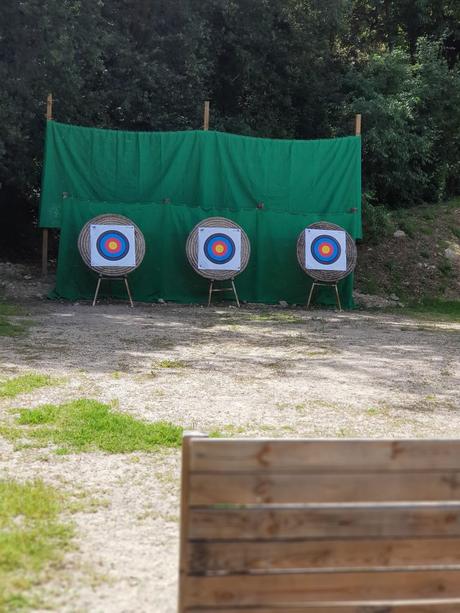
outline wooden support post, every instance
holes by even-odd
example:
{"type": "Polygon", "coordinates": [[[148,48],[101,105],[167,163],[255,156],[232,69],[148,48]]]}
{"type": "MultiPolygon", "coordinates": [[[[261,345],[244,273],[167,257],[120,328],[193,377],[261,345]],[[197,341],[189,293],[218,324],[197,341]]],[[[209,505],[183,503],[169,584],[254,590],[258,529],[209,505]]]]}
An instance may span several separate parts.
{"type": "MultiPolygon", "coordinates": [[[[42,230],[42,276],[47,276],[48,260],[48,245],[49,231],[47,227],[42,230]]],[[[49,93],[47,97],[46,116],[47,121],[52,121],[52,116],[53,98],[52,93],[49,93]]]]}
{"type": "Polygon", "coordinates": [[[210,109],[210,102],[209,100],[204,102],[204,118],[203,129],[206,131],[210,130],[209,129],[210,109]]]}
{"type": "Polygon", "coordinates": [[[355,134],[356,136],[360,136],[361,134],[361,121],[362,115],[360,114],[356,114],[355,119],[355,134]]]}
{"type": "Polygon", "coordinates": [[[47,106],[46,119],[49,120],[47,121],[52,120],[52,116],[53,98],[52,93],[49,93],[47,97],[47,106]]]}
{"type": "Polygon", "coordinates": [[[188,540],[189,523],[190,489],[190,444],[192,438],[207,438],[207,435],[197,432],[185,431],[183,436],[182,445],[181,487],[180,494],[180,526],[179,549],[179,578],[178,613],[185,613],[185,593],[186,581],[189,569],[188,540]]]}

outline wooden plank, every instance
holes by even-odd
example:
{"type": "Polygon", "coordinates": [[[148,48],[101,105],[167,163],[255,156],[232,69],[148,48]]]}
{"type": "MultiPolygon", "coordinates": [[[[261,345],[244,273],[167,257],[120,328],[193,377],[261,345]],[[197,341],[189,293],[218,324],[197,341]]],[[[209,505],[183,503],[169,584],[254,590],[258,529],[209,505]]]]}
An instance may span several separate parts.
{"type": "Polygon", "coordinates": [[[52,115],[53,107],[53,98],[52,93],[49,93],[47,97],[47,105],[46,118],[49,122],[53,119],[52,115]]]}
{"type": "Polygon", "coordinates": [[[188,607],[237,606],[268,606],[276,604],[284,606],[303,605],[308,602],[333,602],[387,600],[438,598],[460,598],[460,571],[444,571],[426,571],[409,572],[321,573],[268,575],[235,575],[211,577],[189,577],[186,582],[186,602],[188,607]]]}
{"type": "Polygon", "coordinates": [[[236,573],[290,569],[323,569],[327,568],[355,570],[366,568],[441,565],[460,565],[460,538],[450,539],[399,539],[292,541],[244,542],[240,541],[226,542],[191,542],[189,549],[189,574],[215,573],[219,572],[236,573]]]}
{"type": "Polygon", "coordinates": [[[209,130],[210,110],[210,101],[205,101],[204,104],[204,119],[203,128],[206,132],[207,131],[209,130]]]}
{"type": "Polygon", "coordinates": [[[452,503],[437,504],[433,503],[416,503],[412,505],[397,504],[393,505],[302,505],[279,507],[261,507],[237,509],[203,509],[191,508],[189,512],[190,523],[188,533],[191,540],[257,540],[326,538],[330,539],[351,538],[403,537],[410,538],[422,537],[426,538],[460,536],[460,505],[452,503]]]}
{"type": "Polygon", "coordinates": [[[181,490],[180,526],[179,549],[179,580],[178,609],[179,613],[183,613],[185,605],[184,601],[185,587],[185,581],[189,570],[188,565],[189,556],[188,549],[189,544],[188,540],[189,508],[189,480],[190,474],[189,469],[190,447],[190,443],[192,436],[203,436],[196,433],[184,433],[182,444],[181,490]]]}
{"type": "Polygon", "coordinates": [[[366,440],[275,440],[271,439],[249,440],[208,439],[191,441],[190,470],[194,472],[215,472],[219,473],[238,472],[306,472],[363,472],[413,470],[460,470],[460,440],[394,440],[390,441],[366,440]]]}
{"type": "Polygon", "coordinates": [[[408,472],[326,474],[226,474],[224,480],[221,474],[192,474],[190,486],[190,505],[202,505],[233,503],[237,504],[278,503],[336,502],[413,501],[460,500],[460,472],[427,472],[408,472]]]}
{"type": "Polygon", "coordinates": [[[211,608],[190,608],[186,610],[191,613],[211,613],[211,611],[217,613],[283,613],[287,610],[292,611],[292,613],[459,613],[460,609],[460,599],[450,599],[439,601],[409,601],[391,602],[387,601],[359,603],[348,603],[340,605],[316,603],[311,606],[293,607],[288,609],[284,606],[281,608],[277,606],[271,607],[256,607],[246,608],[246,607],[210,609],[211,608]]]}
{"type": "Polygon", "coordinates": [[[355,134],[356,136],[360,136],[361,135],[362,119],[362,115],[360,114],[356,114],[355,117],[355,134]]]}

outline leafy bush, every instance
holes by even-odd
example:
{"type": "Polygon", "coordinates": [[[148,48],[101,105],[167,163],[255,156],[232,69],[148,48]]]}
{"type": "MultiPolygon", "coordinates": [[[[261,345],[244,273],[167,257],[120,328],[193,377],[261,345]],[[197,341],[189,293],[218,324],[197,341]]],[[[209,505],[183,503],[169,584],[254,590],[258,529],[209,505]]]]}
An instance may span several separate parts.
{"type": "Polygon", "coordinates": [[[394,232],[395,226],[390,213],[383,205],[374,204],[371,200],[371,198],[368,194],[363,201],[363,242],[370,244],[378,244],[382,239],[394,232]]]}

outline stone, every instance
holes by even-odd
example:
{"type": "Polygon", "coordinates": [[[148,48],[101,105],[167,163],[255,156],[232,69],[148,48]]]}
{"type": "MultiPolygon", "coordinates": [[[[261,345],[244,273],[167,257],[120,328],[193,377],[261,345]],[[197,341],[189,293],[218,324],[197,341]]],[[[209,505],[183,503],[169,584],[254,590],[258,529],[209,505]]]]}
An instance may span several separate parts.
{"type": "Polygon", "coordinates": [[[399,301],[399,297],[395,294],[394,293],[389,296],[390,300],[397,302],[399,301]]]}
{"type": "Polygon", "coordinates": [[[280,300],[278,304],[283,308],[287,308],[288,307],[288,303],[286,301],[282,300],[280,300]]]}
{"type": "Polygon", "coordinates": [[[158,300],[158,304],[166,304],[164,299],[160,298],[158,300]]]}
{"type": "Polygon", "coordinates": [[[357,291],[353,291],[353,297],[358,306],[365,308],[385,308],[391,306],[395,304],[388,299],[381,296],[368,294],[363,294],[357,291]]]}
{"type": "Polygon", "coordinates": [[[448,260],[452,262],[456,262],[460,263],[460,245],[459,245],[455,243],[450,243],[448,247],[444,250],[444,255],[448,260]]]}
{"type": "Polygon", "coordinates": [[[393,235],[396,238],[401,238],[406,237],[406,233],[402,230],[396,230],[393,235]]]}

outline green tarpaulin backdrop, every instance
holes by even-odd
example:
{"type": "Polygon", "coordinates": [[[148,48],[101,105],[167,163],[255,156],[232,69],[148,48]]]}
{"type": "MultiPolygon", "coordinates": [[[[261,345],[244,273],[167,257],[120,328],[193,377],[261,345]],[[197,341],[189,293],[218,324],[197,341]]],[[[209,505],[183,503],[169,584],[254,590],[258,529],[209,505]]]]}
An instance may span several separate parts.
{"type": "MultiPolygon", "coordinates": [[[[204,301],[208,283],[190,269],[185,256],[185,244],[188,234],[197,222],[209,216],[220,215],[236,221],[246,230],[251,242],[252,253],[249,267],[236,280],[242,300],[265,302],[304,302],[309,282],[296,261],[296,242],[299,232],[312,222],[323,220],[341,225],[355,238],[361,237],[361,165],[360,138],[352,137],[328,140],[298,141],[264,139],[201,131],[161,133],[141,133],[94,129],[48,122],[40,216],[40,227],[61,227],[57,282],[54,295],[69,299],[92,298],[96,276],[84,266],[77,249],[77,237],[84,223],[99,213],[116,213],[125,215],[137,223],[145,235],[147,247],[144,263],[129,277],[135,299],[151,301],[160,298],[185,302],[204,301]]],[[[340,284],[344,305],[352,306],[352,278],[340,284]]],[[[112,294],[124,297],[123,289],[112,282],[112,294]]]]}

